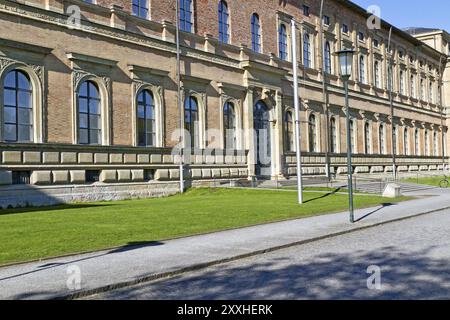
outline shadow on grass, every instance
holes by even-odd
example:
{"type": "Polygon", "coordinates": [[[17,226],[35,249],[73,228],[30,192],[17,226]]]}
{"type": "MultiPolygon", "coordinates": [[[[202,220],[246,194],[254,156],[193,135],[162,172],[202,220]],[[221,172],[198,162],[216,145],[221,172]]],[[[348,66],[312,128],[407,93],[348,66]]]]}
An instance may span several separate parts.
{"type": "MultiPolygon", "coordinates": [[[[94,255],[83,258],[76,259],[62,262],[53,262],[45,264],[38,266],[33,270],[25,272],[15,274],[4,278],[0,278],[0,288],[1,286],[1,281],[9,280],[20,277],[26,275],[31,274],[50,269],[67,265],[70,265],[79,262],[85,261],[102,257],[113,254],[118,254],[135,250],[148,247],[152,247],[161,246],[165,244],[163,242],[155,241],[151,241],[147,242],[131,242],[123,246],[116,248],[110,250],[104,253],[94,255]]],[[[52,260],[58,259],[57,257],[52,260]]]]}
{"type": "Polygon", "coordinates": [[[304,202],[307,203],[323,199],[330,196],[334,195],[339,192],[343,188],[337,188],[337,189],[333,191],[312,199],[310,199],[304,202]]]}
{"type": "Polygon", "coordinates": [[[68,210],[73,209],[82,209],[98,207],[102,207],[115,206],[113,204],[98,203],[100,204],[69,204],[59,205],[40,207],[28,207],[20,208],[4,209],[0,209],[0,216],[6,215],[10,215],[28,213],[43,211],[49,212],[50,211],[68,210]]]}

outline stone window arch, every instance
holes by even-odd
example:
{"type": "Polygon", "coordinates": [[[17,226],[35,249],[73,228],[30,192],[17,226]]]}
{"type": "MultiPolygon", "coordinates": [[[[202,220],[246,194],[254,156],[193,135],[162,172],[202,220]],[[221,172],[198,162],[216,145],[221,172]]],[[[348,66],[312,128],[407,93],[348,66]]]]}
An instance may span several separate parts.
{"type": "Polygon", "coordinates": [[[73,139],[75,144],[84,144],[109,145],[111,136],[110,129],[110,79],[106,77],[101,77],[91,74],[77,73],[73,76],[75,77],[74,90],[74,99],[73,126],[74,130],[73,139]],[[87,144],[83,137],[86,129],[90,130],[98,130],[98,141],[91,142],[90,138],[87,144]],[[98,128],[94,128],[89,122],[89,128],[85,128],[85,123],[80,122],[85,120],[83,114],[87,114],[88,122],[92,117],[92,122],[98,115],[98,128]],[[98,91],[98,96],[87,96],[86,93],[90,95],[92,92],[84,92],[86,85],[89,90],[95,87],[98,91]],[[84,104],[89,102],[98,103],[98,108],[96,111],[94,105],[92,105],[92,110],[90,105],[87,106],[84,104]]]}
{"type": "Polygon", "coordinates": [[[11,142],[38,143],[43,143],[43,121],[42,117],[43,111],[43,73],[42,67],[36,66],[31,66],[18,62],[5,60],[4,68],[0,68],[0,141],[11,142]],[[28,88],[22,88],[22,84],[16,83],[19,79],[16,77],[20,77],[23,83],[24,78],[28,84],[28,88]],[[11,135],[13,128],[15,133],[11,135]],[[25,131],[29,132],[24,136],[25,131]],[[22,125],[22,130],[19,130],[22,125]]]}
{"type": "Polygon", "coordinates": [[[163,90],[161,86],[157,86],[149,83],[143,83],[135,82],[134,86],[133,107],[132,113],[133,115],[133,129],[134,146],[157,147],[164,147],[164,110],[163,90]],[[143,131],[152,136],[151,141],[146,136],[143,140],[143,131]],[[144,127],[142,121],[148,121],[144,127]],[[151,129],[149,126],[151,124],[151,129]]]}
{"type": "Polygon", "coordinates": [[[226,150],[237,150],[237,118],[236,105],[231,101],[229,100],[224,103],[223,108],[223,128],[224,146],[226,150]]]}
{"type": "Polygon", "coordinates": [[[367,120],[364,124],[364,138],[365,144],[364,146],[365,154],[370,154],[372,153],[372,149],[371,128],[371,123],[368,121],[367,120]]]}
{"type": "Polygon", "coordinates": [[[185,140],[185,147],[189,147],[199,149],[204,149],[206,146],[205,132],[206,124],[205,116],[206,104],[206,95],[193,91],[187,91],[185,94],[183,106],[184,108],[184,118],[185,140]]]}
{"type": "Polygon", "coordinates": [[[285,147],[287,152],[292,152],[296,151],[295,136],[294,112],[290,109],[288,109],[285,113],[285,147]]]}
{"type": "Polygon", "coordinates": [[[311,113],[308,118],[308,146],[309,152],[318,152],[318,132],[317,134],[318,128],[318,121],[317,116],[313,113],[311,113]]]}
{"type": "Polygon", "coordinates": [[[337,121],[336,117],[331,117],[330,122],[330,128],[331,142],[330,140],[331,153],[338,153],[338,130],[337,121]]]}

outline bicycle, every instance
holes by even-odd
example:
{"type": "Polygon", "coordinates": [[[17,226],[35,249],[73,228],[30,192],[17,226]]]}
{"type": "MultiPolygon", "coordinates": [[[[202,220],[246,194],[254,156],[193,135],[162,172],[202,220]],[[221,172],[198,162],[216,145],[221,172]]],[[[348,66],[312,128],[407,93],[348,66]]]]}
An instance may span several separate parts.
{"type": "Polygon", "coordinates": [[[439,183],[439,187],[442,188],[448,188],[450,184],[450,177],[449,177],[445,175],[444,174],[444,179],[442,179],[439,183]]]}

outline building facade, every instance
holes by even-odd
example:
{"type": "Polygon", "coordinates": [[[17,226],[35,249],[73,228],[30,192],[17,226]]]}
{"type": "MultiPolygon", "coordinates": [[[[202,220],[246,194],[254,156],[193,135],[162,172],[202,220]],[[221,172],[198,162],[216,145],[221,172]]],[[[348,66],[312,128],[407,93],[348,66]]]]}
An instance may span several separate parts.
{"type": "Polygon", "coordinates": [[[305,175],[346,174],[346,145],[343,83],[339,77],[338,62],[334,52],[344,48],[356,49],[350,86],[350,110],[355,172],[362,174],[392,172],[392,153],[396,155],[399,172],[430,171],[441,169],[447,165],[448,96],[450,89],[446,90],[448,52],[418,37],[393,27],[391,45],[388,49],[389,24],[382,21],[380,30],[369,29],[365,10],[346,0],[325,0],[323,20],[319,18],[320,1],[263,0],[259,1],[179,0],[180,14],[177,21],[175,0],[90,0],[40,0],[14,1],[0,0],[0,185],[0,197],[5,205],[18,198],[18,190],[25,190],[19,203],[43,195],[69,201],[170,194],[178,191],[180,124],[184,130],[183,148],[192,154],[185,167],[185,179],[194,184],[208,183],[213,180],[250,179],[257,177],[281,180],[295,175],[294,110],[291,37],[296,37],[300,72],[301,130],[300,142],[305,175]],[[181,113],[177,101],[176,22],[181,28],[181,113]],[[392,86],[393,115],[390,106],[390,86],[392,86]],[[297,21],[297,28],[292,33],[291,20],[297,21]]]}

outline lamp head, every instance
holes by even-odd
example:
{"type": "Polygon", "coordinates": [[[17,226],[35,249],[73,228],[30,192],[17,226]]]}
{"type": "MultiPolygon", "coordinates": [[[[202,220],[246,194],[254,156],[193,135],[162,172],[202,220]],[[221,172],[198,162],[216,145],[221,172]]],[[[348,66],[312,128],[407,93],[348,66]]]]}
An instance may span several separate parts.
{"type": "Polygon", "coordinates": [[[338,56],[339,62],[339,67],[341,77],[347,80],[351,77],[352,74],[353,58],[355,51],[351,49],[345,49],[335,53],[336,56],[338,56]]]}

